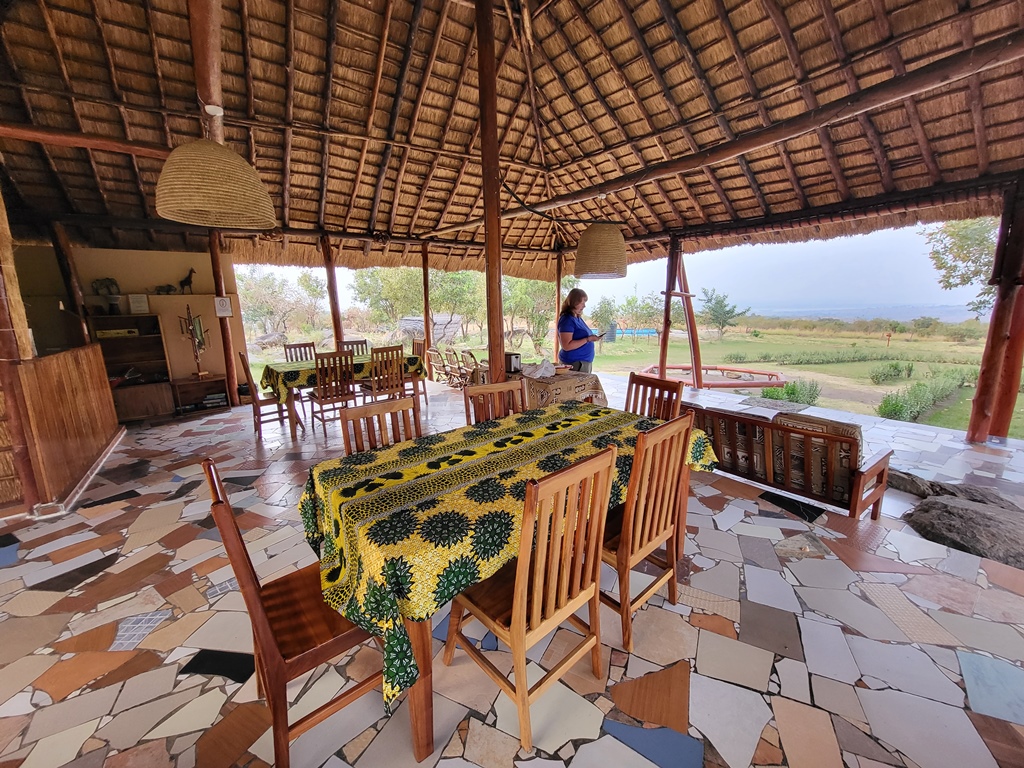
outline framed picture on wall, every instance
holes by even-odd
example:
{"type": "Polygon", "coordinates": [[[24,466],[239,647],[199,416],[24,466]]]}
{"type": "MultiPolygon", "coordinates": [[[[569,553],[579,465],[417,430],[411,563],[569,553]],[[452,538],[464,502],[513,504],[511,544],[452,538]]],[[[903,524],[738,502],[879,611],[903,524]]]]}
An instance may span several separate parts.
{"type": "Polygon", "coordinates": [[[233,317],[233,311],[230,297],[215,297],[214,301],[215,307],[215,315],[218,317],[233,317]]]}
{"type": "Polygon", "coordinates": [[[130,314],[149,314],[150,312],[148,297],[146,294],[129,294],[128,297],[130,314]]]}

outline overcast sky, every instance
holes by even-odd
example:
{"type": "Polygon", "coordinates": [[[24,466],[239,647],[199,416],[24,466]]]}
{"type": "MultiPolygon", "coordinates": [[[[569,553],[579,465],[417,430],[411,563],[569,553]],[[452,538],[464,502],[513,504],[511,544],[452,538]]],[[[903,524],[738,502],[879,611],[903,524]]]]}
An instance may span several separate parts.
{"type": "MultiPolygon", "coordinates": [[[[690,289],[699,296],[702,288],[714,288],[742,308],[751,307],[754,311],[769,310],[837,309],[917,305],[965,305],[977,295],[973,287],[945,291],[938,285],[938,275],[928,257],[928,247],[918,227],[798,244],[748,245],[684,256],[690,289]]],[[[619,301],[635,292],[641,295],[664,290],[666,260],[630,265],[626,278],[614,280],[585,280],[582,284],[593,306],[605,294],[619,301]]],[[[353,305],[351,270],[338,269],[342,308],[353,305]]],[[[294,281],[299,269],[279,268],[294,281]]]]}

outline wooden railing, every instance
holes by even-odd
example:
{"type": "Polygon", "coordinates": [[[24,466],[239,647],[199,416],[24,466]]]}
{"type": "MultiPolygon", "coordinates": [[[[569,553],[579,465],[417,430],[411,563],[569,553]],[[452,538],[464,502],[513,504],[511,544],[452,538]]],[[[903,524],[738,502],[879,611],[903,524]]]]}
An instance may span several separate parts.
{"type": "Polygon", "coordinates": [[[40,501],[63,501],[88,472],[121,431],[115,411],[100,346],[92,344],[52,355],[23,361],[17,368],[21,389],[25,429],[40,501]]]}

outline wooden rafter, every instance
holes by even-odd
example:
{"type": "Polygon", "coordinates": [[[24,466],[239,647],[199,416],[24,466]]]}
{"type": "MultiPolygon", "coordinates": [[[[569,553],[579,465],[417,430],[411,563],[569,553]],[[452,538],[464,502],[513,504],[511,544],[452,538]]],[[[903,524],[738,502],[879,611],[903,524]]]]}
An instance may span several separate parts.
{"type": "MultiPolygon", "coordinates": [[[[971,113],[975,143],[975,148],[978,154],[977,173],[982,176],[988,172],[990,160],[989,148],[986,134],[983,108],[984,104],[980,80],[977,76],[973,76],[968,79],[968,107],[971,113]]],[[[960,22],[959,28],[964,48],[969,49],[975,45],[975,38],[972,20],[968,18],[960,22]]],[[[1024,14],[1024,7],[1021,8],[1022,14],[1024,14]]]]}
{"type": "MultiPolygon", "coordinates": [[[[166,94],[164,87],[158,40],[155,27],[152,6],[152,0],[144,0],[143,5],[146,21],[157,89],[157,95],[161,110],[166,110],[167,106],[166,94]]],[[[169,122],[165,112],[160,115],[166,146],[173,147],[169,122]]]]}
{"type": "MultiPolygon", "coordinates": [[[[325,71],[322,98],[324,104],[323,115],[323,126],[326,131],[330,131],[330,121],[333,90],[333,78],[336,61],[336,41],[339,18],[339,0],[329,0],[328,10],[325,71]]],[[[318,211],[318,224],[322,228],[325,223],[330,165],[330,150],[331,138],[329,133],[325,133],[322,143],[322,156],[320,181],[321,187],[318,211]]]]}
{"type": "Polygon", "coordinates": [[[294,61],[294,44],[295,26],[294,19],[295,13],[294,0],[287,0],[285,7],[285,120],[283,162],[282,195],[282,221],[285,226],[289,226],[291,209],[291,163],[293,136],[292,124],[294,115],[294,86],[295,82],[294,61]]]}

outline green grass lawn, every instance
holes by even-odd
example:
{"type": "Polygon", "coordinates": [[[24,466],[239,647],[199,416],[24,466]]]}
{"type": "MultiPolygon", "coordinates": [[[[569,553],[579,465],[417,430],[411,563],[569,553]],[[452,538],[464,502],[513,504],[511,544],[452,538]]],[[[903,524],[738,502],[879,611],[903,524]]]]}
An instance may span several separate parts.
{"type": "MultiPolygon", "coordinates": [[[[972,388],[963,388],[949,401],[941,407],[927,414],[921,419],[920,423],[954,429],[965,430],[969,420],[972,402],[976,390],[972,388]]],[[[1019,397],[1012,417],[1008,436],[1014,438],[1024,438],[1024,398],[1019,397]]]]}

